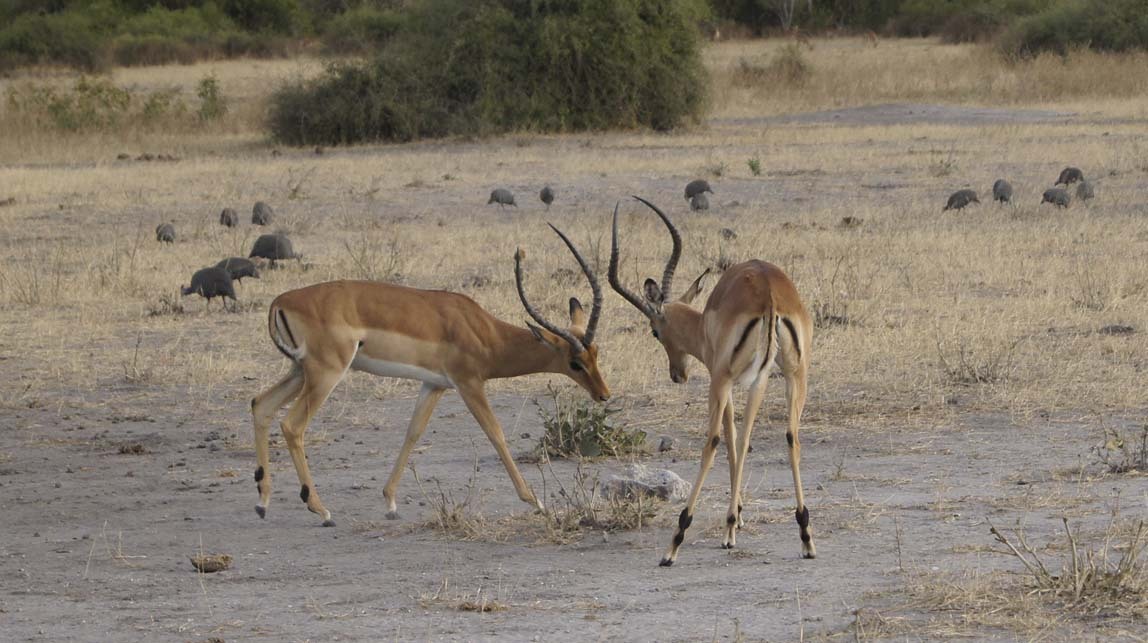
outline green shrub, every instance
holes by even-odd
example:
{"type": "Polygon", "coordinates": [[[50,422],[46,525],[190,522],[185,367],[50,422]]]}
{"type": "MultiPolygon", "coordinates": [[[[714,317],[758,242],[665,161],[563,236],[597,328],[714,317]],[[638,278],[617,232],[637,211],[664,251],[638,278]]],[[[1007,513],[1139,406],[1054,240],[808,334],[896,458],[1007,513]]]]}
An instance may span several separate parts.
{"type": "Polygon", "coordinates": [[[1074,47],[1086,47],[1100,51],[1124,51],[1136,49],[1148,49],[1148,11],[1143,0],[1060,0],[1040,13],[1018,20],[1002,36],[998,44],[1001,51],[1010,56],[1028,57],[1044,51],[1065,55],[1074,47]]]}
{"type": "Polygon", "coordinates": [[[72,12],[55,14],[25,14],[18,17],[0,31],[0,69],[8,69],[31,64],[61,64],[87,71],[98,71],[104,69],[109,61],[95,22],[90,16],[72,12]]]}
{"type": "Polygon", "coordinates": [[[201,102],[198,112],[201,121],[212,121],[218,119],[226,114],[228,108],[226,100],[222,93],[217,79],[213,76],[207,76],[200,80],[197,86],[196,93],[201,102]]]}
{"type": "Polygon", "coordinates": [[[336,16],[326,26],[323,36],[323,47],[326,52],[332,54],[345,54],[371,52],[379,50],[393,37],[399,32],[402,26],[402,14],[393,10],[382,10],[365,5],[336,16]]]}
{"type": "Polygon", "coordinates": [[[325,75],[313,81],[289,83],[272,98],[269,128],[274,139],[287,144],[335,144],[382,140],[398,141],[452,135],[483,135],[517,130],[568,131],[637,127],[667,130],[700,118],[706,83],[694,20],[703,13],[699,0],[558,0],[530,3],[515,0],[428,0],[409,9],[402,26],[373,61],[362,65],[334,64],[325,75]]]}
{"type": "Polygon", "coordinates": [[[611,424],[611,417],[619,411],[606,405],[600,405],[589,402],[578,392],[577,396],[560,392],[555,389],[547,387],[553,406],[553,412],[548,405],[537,404],[545,431],[539,443],[539,450],[550,457],[598,457],[603,455],[616,456],[638,451],[645,442],[646,433],[637,429],[633,431],[611,424]]]}

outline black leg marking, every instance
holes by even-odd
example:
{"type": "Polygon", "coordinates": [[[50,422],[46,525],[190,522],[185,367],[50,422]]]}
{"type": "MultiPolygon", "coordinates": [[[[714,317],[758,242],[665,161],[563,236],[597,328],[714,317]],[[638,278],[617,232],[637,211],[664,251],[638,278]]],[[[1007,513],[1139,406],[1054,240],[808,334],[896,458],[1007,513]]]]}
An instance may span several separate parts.
{"type": "Polygon", "coordinates": [[[731,525],[735,524],[737,520],[737,516],[733,514],[731,514],[727,516],[727,525],[731,525]]]}
{"type": "Polygon", "coordinates": [[[790,447],[792,448],[794,444],[794,437],[792,433],[787,431],[786,435],[786,439],[789,446],[790,447]]]}
{"type": "Polygon", "coordinates": [[[809,515],[808,508],[803,506],[801,509],[796,510],[796,520],[803,531],[807,529],[809,525],[809,515]]]}
{"type": "Polygon", "coordinates": [[[673,539],[673,543],[675,550],[680,547],[684,540],[684,531],[680,531],[676,533],[673,539]]]}
{"type": "Polygon", "coordinates": [[[684,508],[681,512],[679,516],[679,521],[678,525],[681,532],[683,532],[691,526],[692,522],[692,515],[688,513],[688,508],[684,508]]]}
{"type": "Polygon", "coordinates": [[[716,449],[718,446],[720,442],[719,436],[715,435],[711,440],[710,445],[711,448],[716,449]]]}
{"type": "Polygon", "coordinates": [[[259,466],[256,470],[254,474],[254,479],[258,485],[264,478],[265,473],[263,467],[259,466]]]}
{"type": "Polygon", "coordinates": [[[256,403],[256,398],[252,398],[250,404],[252,410],[254,410],[256,403]]]}
{"type": "Polygon", "coordinates": [[[800,536],[801,540],[805,543],[809,543],[811,540],[811,535],[807,532],[803,530],[800,536]]]}
{"type": "Polygon", "coordinates": [[[310,494],[310,490],[307,485],[303,485],[300,492],[300,497],[305,503],[308,502],[310,494]]]}

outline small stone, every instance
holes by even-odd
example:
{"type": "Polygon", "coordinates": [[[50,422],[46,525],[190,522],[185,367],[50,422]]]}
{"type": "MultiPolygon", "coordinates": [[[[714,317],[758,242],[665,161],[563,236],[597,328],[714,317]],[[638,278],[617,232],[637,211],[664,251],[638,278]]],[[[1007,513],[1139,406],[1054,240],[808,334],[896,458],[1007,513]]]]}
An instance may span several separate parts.
{"type": "Polygon", "coordinates": [[[665,452],[669,451],[673,449],[675,445],[675,439],[671,436],[662,436],[659,441],[658,450],[660,452],[665,452]]]}

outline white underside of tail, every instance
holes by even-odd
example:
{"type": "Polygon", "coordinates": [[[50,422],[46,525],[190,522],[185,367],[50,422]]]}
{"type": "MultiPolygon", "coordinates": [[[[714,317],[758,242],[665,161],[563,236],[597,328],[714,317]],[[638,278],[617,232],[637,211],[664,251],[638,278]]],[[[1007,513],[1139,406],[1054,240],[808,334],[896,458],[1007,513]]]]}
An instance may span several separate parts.
{"type": "Polygon", "coordinates": [[[282,311],[276,311],[273,316],[274,325],[276,332],[272,335],[272,339],[279,348],[292,359],[297,362],[301,361],[306,355],[305,345],[293,346],[289,338],[291,333],[284,326],[282,311]]]}
{"type": "Polygon", "coordinates": [[[737,385],[744,387],[749,387],[759,380],[761,376],[766,376],[776,361],[778,351],[775,340],[768,335],[773,328],[775,333],[780,320],[775,317],[773,325],[763,320],[759,334],[759,339],[751,363],[739,374],[734,378],[737,385]]]}

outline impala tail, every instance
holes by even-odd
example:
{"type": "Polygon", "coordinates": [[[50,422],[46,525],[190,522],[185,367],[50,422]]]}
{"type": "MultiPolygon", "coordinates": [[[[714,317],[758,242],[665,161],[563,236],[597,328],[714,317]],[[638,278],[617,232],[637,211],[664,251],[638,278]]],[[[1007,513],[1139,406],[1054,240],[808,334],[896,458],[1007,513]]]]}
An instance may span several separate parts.
{"type": "Polygon", "coordinates": [[[287,316],[283,309],[273,303],[270,308],[268,322],[269,334],[277,349],[287,357],[296,363],[301,362],[305,355],[305,346],[295,337],[288,322],[287,316]]]}

